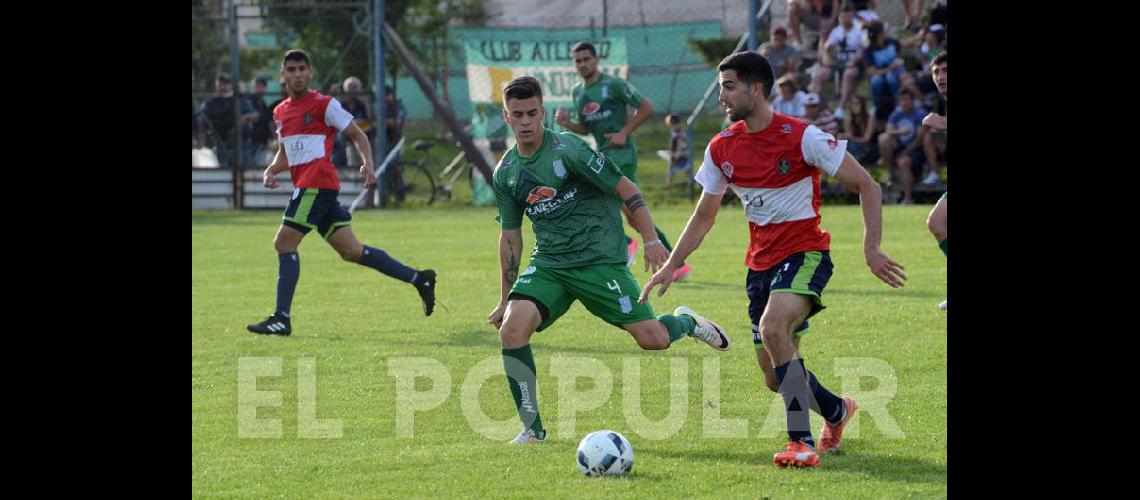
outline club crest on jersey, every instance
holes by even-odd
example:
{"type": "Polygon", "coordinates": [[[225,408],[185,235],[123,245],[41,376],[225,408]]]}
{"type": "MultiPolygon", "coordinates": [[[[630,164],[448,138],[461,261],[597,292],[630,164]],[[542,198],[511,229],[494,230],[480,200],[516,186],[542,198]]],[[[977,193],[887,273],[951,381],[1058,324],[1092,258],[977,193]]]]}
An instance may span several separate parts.
{"type": "Polygon", "coordinates": [[[591,115],[598,111],[600,104],[596,102],[591,102],[583,106],[581,111],[583,115],[591,115]]]}
{"type": "Polygon", "coordinates": [[[781,174],[785,174],[789,171],[790,167],[790,162],[785,158],[781,158],[778,162],[778,169],[781,174]]]}
{"type": "Polygon", "coordinates": [[[306,113],[303,118],[304,122],[306,125],[310,124],[313,120],[313,116],[310,114],[306,113]]]}
{"type": "Polygon", "coordinates": [[[557,195],[557,190],[548,186],[540,186],[531,190],[531,191],[528,195],[526,202],[532,205],[536,203],[549,200],[557,195]]]}
{"type": "Polygon", "coordinates": [[[603,86],[601,89],[601,95],[603,99],[608,98],[608,84],[607,86],[603,86]]]}
{"type": "Polygon", "coordinates": [[[722,137],[728,137],[734,135],[734,133],[729,129],[725,129],[721,131],[719,135],[722,137]]]}
{"type": "Polygon", "coordinates": [[[552,166],[554,172],[557,177],[562,178],[566,177],[567,172],[561,159],[557,159],[553,161],[552,166]]]}
{"type": "Polygon", "coordinates": [[[781,130],[784,134],[785,133],[789,134],[793,132],[792,124],[788,124],[786,123],[781,125],[781,130]]]}
{"type": "Polygon", "coordinates": [[[731,179],[734,171],[734,167],[731,163],[726,161],[721,166],[722,172],[724,173],[725,177],[731,179]]]}

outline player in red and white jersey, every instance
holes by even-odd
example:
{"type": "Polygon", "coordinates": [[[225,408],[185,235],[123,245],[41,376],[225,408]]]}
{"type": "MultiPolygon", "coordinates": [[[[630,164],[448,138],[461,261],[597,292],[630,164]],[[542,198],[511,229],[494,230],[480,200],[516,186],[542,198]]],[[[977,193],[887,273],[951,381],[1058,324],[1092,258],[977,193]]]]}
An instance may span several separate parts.
{"type": "Polygon", "coordinates": [[[291,304],[300,272],[298,246],[307,233],[314,229],[347,261],[373,268],[388,276],[412,284],[417,290],[424,305],[425,315],[431,316],[435,300],[436,273],[429,269],[417,271],[394,259],[381,249],[361,244],[351,229],[351,214],[337,201],[340,185],[336,171],[330,159],[336,132],[343,132],[351,139],[363,160],[360,170],[366,189],[376,183],[371,150],[367,137],[353,121],[353,116],[343,109],[338,101],[308,88],[313,73],[307,54],[299,49],[285,52],[281,74],[290,95],[273,110],[279,141],[279,148],[274,160],[265,170],[263,184],[270,189],[278,187],[276,175],[289,169],[294,189],[274,242],[279,258],[276,310],[263,321],[246,326],[252,333],[287,336],[291,334],[291,304]]]}
{"type": "Polygon", "coordinates": [[[711,140],[696,179],[703,187],[702,197],[664,268],[657,272],[644,288],[639,300],[645,301],[653,288],[661,284],[660,297],[672,282],[672,271],[694,251],[713,225],[724,191],[730,186],[742,202],[749,224],[750,242],[745,261],[749,269],[746,283],[758,363],[771,390],[780,392],[786,404],[789,442],[785,450],[774,455],[776,466],[819,466],[819,453],[838,451],[843,429],[858,407],[852,398],[833,395],[806,368],[798,350],[799,336],[807,330],[807,319],[825,307],[820,298],[833,270],[829,254],[830,235],[820,227],[820,171],[826,172],[860,195],[864,226],[864,255],[872,273],[894,288],[904,286],[904,268],[881,251],[881,188],[846,150],[846,143],[800,120],[773,112],[767,99],[774,81],[769,61],[755,52],[740,52],[727,57],[719,64],[720,100],[734,124],[711,140]],[[820,414],[826,421],[817,447],[809,429],[808,408],[820,414]]]}

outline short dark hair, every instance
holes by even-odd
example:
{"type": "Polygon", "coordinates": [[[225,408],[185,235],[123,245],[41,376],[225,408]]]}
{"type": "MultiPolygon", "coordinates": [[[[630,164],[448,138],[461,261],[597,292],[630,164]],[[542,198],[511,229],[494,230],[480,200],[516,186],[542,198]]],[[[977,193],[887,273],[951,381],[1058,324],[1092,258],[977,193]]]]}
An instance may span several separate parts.
{"type": "Polygon", "coordinates": [[[681,118],[679,115],[671,113],[667,115],[666,120],[670,125],[676,125],[681,123],[681,118]]]}
{"type": "Polygon", "coordinates": [[[770,62],[763,56],[751,51],[744,51],[732,54],[724,58],[717,67],[718,71],[735,70],[738,78],[748,85],[761,82],[765,97],[772,92],[774,77],[770,62]]]}
{"type": "Polygon", "coordinates": [[[258,76],[255,80],[255,84],[266,85],[268,85],[268,78],[264,76],[258,76]]]}
{"type": "Polygon", "coordinates": [[[931,68],[934,68],[942,64],[947,64],[947,60],[948,58],[947,53],[948,52],[944,51],[939,54],[933,59],[931,64],[931,68]]]}
{"type": "Polygon", "coordinates": [[[508,83],[504,90],[504,103],[509,99],[522,100],[537,97],[540,103],[543,101],[540,83],[534,77],[528,76],[523,76],[514,79],[508,83]]]}
{"type": "Polygon", "coordinates": [[[597,57],[597,53],[594,45],[589,42],[585,41],[581,41],[572,46],[571,50],[571,54],[584,50],[588,50],[594,57],[597,57]]]}
{"type": "Polygon", "coordinates": [[[303,61],[307,66],[311,66],[308,54],[304,51],[299,49],[292,49],[285,52],[284,57],[282,63],[283,68],[288,61],[303,61]]]}
{"type": "Polygon", "coordinates": [[[913,101],[916,97],[912,91],[908,89],[902,89],[899,93],[900,100],[903,96],[910,97],[913,101]]]}

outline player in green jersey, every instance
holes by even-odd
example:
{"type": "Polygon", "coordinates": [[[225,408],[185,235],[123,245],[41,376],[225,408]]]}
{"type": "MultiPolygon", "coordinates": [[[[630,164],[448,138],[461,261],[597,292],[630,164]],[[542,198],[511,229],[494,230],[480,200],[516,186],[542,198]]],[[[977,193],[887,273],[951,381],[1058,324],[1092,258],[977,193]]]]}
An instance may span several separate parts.
{"type": "Polygon", "coordinates": [[[537,407],[536,370],[529,342],[534,332],[545,330],[567,311],[575,300],[580,300],[589,312],[614,326],[628,331],[644,350],[666,349],[675,341],[688,335],[724,352],[731,341],[722,328],[684,306],[655,317],[650,303],[637,303],[640,287],[626,265],[620,205],[626,205],[632,222],[644,239],[646,268],[656,272],[670,255],[655,234],[652,218],[637,186],[621,173],[605,153],[593,151],[581,138],[568,133],[557,133],[543,127],[545,115],[540,84],[530,76],[513,79],[504,90],[504,119],[513,131],[517,144],[504,155],[493,174],[493,186],[499,209],[500,235],[501,299],[487,319],[499,332],[507,381],[524,428],[511,444],[539,442],[547,439],[537,407]],[[523,213],[531,220],[536,240],[529,265],[519,272],[522,249],[521,226],[523,213]]]}
{"type": "MultiPolygon", "coordinates": [[[[599,61],[595,47],[588,42],[578,42],[571,49],[577,71],[583,80],[572,89],[574,109],[568,114],[563,108],[556,111],[555,122],[567,129],[582,135],[590,134],[594,137],[598,150],[605,153],[619,168],[623,175],[638,186],[637,169],[637,148],[632,132],[652,116],[653,108],[649,100],[642,96],[633,85],[615,76],[604,74],[598,70],[599,61]],[[627,117],[627,107],[636,108],[636,112],[631,119],[627,117]]],[[[636,239],[626,236],[627,252],[627,266],[632,266],[637,249],[636,239]]],[[[683,281],[691,272],[691,266],[684,264],[675,271],[674,281],[683,281]]],[[[655,233],[668,251],[672,252],[672,247],[664,233],[655,226],[655,233]]],[[[623,207],[623,211],[630,226],[636,228],[630,212],[623,207]]]]}

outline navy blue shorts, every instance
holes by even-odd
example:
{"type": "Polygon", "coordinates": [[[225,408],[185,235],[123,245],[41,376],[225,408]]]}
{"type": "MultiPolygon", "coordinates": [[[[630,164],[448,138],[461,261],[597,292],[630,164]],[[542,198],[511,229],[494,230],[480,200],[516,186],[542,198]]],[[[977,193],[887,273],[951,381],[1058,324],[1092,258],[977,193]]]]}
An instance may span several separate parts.
{"type": "MultiPolygon", "coordinates": [[[[822,302],[821,295],[832,274],[833,266],[828,250],[795,253],[787,257],[776,265],[764,271],[748,270],[746,288],[749,299],[749,315],[751,321],[754,345],[758,349],[763,348],[759,325],[770,295],[774,293],[794,293],[812,297],[812,308],[808,315],[808,319],[827,307],[822,302]]],[[[805,334],[809,326],[806,317],[804,323],[793,332],[797,337],[805,334]]]]}
{"type": "Polygon", "coordinates": [[[317,229],[324,239],[328,239],[337,229],[350,225],[351,215],[338,201],[339,190],[310,188],[296,188],[285,210],[283,224],[306,234],[312,229],[317,229]]]}

